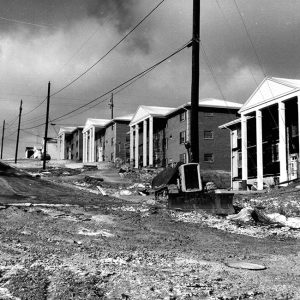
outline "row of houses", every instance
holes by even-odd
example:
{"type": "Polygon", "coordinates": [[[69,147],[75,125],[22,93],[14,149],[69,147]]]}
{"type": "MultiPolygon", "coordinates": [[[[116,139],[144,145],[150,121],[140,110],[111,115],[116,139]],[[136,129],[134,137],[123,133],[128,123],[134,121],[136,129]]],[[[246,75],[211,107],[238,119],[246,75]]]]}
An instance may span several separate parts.
{"type": "MultiPolygon", "coordinates": [[[[61,128],[58,135],[59,158],[81,161],[85,163],[108,161],[114,162],[118,159],[131,164],[134,168],[143,167],[164,167],[175,163],[188,161],[188,152],[186,144],[190,139],[190,123],[191,103],[186,103],[178,107],[139,106],[135,114],[117,117],[111,120],[107,119],[87,119],[84,126],[61,128]]],[[[203,169],[230,170],[230,134],[219,128],[219,125],[236,119],[238,110],[242,107],[239,103],[216,99],[205,99],[199,102],[198,114],[199,120],[199,161],[203,169]]]]}
{"type": "MultiPolygon", "coordinates": [[[[199,122],[199,160],[202,170],[220,170],[231,171],[231,181],[233,190],[245,189],[253,184],[259,191],[269,184],[284,183],[300,177],[299,160],[300,140],[299,136],[300,116],[300,80],[295,80],[282,78],[266,77],[243,105],[238,103],[216,99],[205,99],[199,102],[198,114],[199,122]]],[[[61,159],[71,159],[85,162],[112,161],[120,159],[136,168],[143,166],[164,167],[180,161],[188,162],[188,151],[185,143],[190,140],[190,121],[191,106],[189,102],[177,107],[139,106],[135,114],[116,118],[112,120],[102,119],[87,119],[85,126],[79,127],[61,128],[58,138],[61,159]]]]}

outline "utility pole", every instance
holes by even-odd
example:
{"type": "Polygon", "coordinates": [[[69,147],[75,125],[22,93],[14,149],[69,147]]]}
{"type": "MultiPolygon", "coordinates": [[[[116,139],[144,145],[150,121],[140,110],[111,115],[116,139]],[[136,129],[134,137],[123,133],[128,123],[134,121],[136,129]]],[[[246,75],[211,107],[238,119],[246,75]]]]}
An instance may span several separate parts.
{"type": "Polygon", "coordinates": [[[3,124],[2,136],[1,149],[1,160],[3,156],[3,149],[4,139],[5,125],[5,121],[4,119],[3,124]]]}
{"type": "Polygon", "coordinates": [[[16,149],[15,156],[15,165],[17,162],[18,150],[19,140],[20,126],[21,122],[22,106],[22,100],[20,101],[19,116],[18,128],[17,135],[16,149]]]}
{"type": "Polygon", "coordinates": [[[192,162],[199,162],[199,124],[198,117],[199,95],[199,54],[200,32],[200,0],[193,0],[193,27],[192,50],[192,69],[191,92],[191,107],[190,130],[191,156],[192,162]]]}
{"type": "Polygon", "coordinates": [[[47,169],[46,168],[46,162],[47,146],[47,142],[48,136],[47,138],[48,133],[48,129],[49,115],[50,95],[50,80],[48,83],[47,106],[46,115],[45,131],[44,140],[43,164],[43,170],[47,169]]]}
{"type": "Polygon", "coordinates": [[[114,115],[113,111],[114,107],[113,100],[113,94],[112,92],[111,97],[109,105],[111,110],[111,119],[113,119],[113,115],[114,115]]]}

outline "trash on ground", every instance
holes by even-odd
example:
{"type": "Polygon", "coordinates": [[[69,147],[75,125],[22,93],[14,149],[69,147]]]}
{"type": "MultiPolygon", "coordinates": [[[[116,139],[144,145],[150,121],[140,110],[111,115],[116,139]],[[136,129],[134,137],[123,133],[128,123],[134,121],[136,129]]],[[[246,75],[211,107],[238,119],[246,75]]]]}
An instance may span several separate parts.
{"type": "Polygon", "coordinates": [[[232,268],[242,269],[253,270],[263,270],[267,269],[266,266],[258,264],[257,264],[246,262],[241,261],[239,262],[226,263],[225,265],[232,268]]]}

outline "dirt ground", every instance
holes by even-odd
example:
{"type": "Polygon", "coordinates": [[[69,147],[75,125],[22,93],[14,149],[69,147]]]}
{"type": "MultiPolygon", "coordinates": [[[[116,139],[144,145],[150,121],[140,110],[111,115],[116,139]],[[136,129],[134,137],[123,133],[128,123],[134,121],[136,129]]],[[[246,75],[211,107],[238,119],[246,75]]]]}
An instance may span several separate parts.
{"type": "MultiPolygon", "coordinates": [[[[272,234],[263,235],[254,232],[251,237],[247,225],[234,224],[223,218],[209,215],[202,212],[190,212],[170,211],[163,204],[154,202],[153,198],[134,195],[123,197],[114,197],[88,192],[86,185],[82,191],[70,183],[88,175],[96,176],[96,172],[86,171],[73,176],[34,178],[18,170],[8,168],[0,162],[0,299],[166,299],[300,299],[300,240],[297,235],[299,230],[292,230],[273,228],[257,228],[257,232],[267,232],[271,230],[272,234]],[[258,271],[232,268],[226,265],[232,262],[248,262],[264,265],[267,269],[258,271]],[[68,177],[67,183],[62,179],[68,177]]],[[[273,197],[264,194],[257,197],[240,197],[239,202],[263,201],[273,197]]],[[[121,182],[104,183],[105,190],[116,188],[121,182]]],[[[107,180],[111,171],[105,171],[107,180]]],[[[295,191],[293,200],[299,196],[295,191]]]]}

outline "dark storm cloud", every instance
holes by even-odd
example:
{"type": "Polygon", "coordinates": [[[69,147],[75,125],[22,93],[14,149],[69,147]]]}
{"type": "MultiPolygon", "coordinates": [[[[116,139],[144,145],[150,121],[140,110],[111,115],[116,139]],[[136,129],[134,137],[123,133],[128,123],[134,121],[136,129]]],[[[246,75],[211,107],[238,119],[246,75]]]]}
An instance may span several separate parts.
{"type": "Polygon", "coordinates": [[[133,10],[134,6],[138,4],[138,0],[103,0],[101,1],[87,1],[87,9],[88,15],[97,18],[101,22],[108,18],[115,24],[118,30],[122,33],[128,30],[132,25],[136,23],[137,17],[133,14],[133,10]]]}

